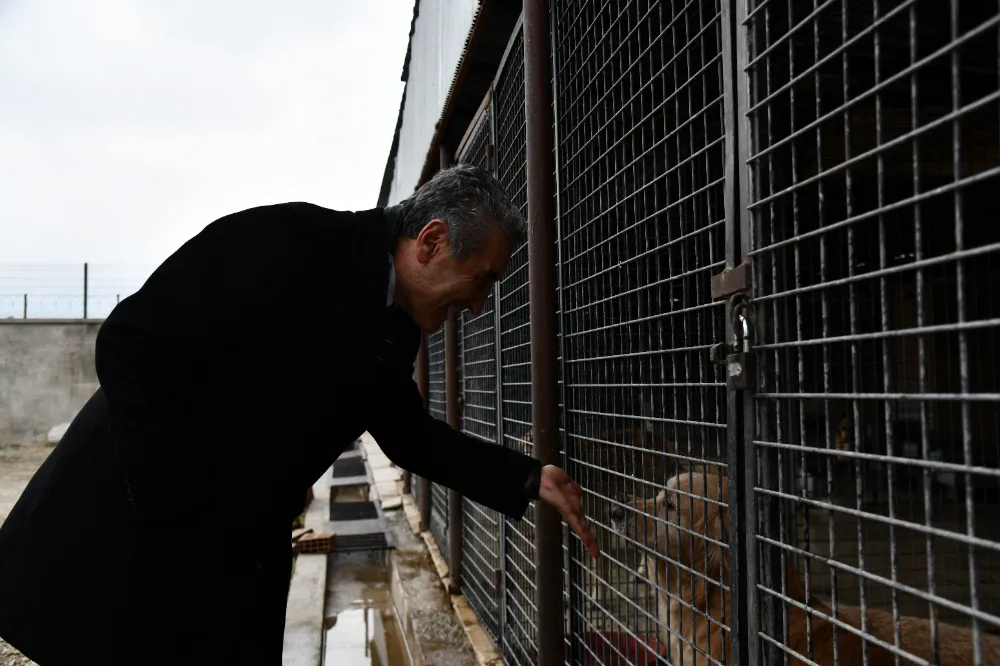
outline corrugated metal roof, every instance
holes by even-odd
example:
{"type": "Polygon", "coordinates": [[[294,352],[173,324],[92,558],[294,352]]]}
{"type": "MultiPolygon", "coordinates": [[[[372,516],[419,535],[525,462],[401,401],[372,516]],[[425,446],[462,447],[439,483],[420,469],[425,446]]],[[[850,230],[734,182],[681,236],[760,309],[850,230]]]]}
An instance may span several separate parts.
{"type": "Polygon", "coordinates": [[[439,145],[457,146],[490,88],[521,12],[522,0],[417,0],[402,77],[406,81],[396,128],[379,195],[379,206],[394,203],[409,195],[437,169],[439,145]]]}
{"type": "MultiPolygon", "coordinates": [[[[403,113],[406,101],[406,85],[404,85],[392,142],[384,171],[382,183],[380,189],[377,206],[382,207],[387,205],[395,169],[396,155],[398,150],[399,138],[402,125],[403,113]]],[[[409,66],[413,36],[417,18],[419,14],[420,0],[414,0],[411,22],[408,38],[408,44],[400,79],[405,84],[408,80],[409,66]]]]}

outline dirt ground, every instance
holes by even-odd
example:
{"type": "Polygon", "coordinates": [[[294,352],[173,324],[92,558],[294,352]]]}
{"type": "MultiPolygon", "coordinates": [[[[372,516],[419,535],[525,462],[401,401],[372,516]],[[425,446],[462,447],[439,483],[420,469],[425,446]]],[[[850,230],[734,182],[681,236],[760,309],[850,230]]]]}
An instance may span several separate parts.
{"type": "MultiPolygon", "coordinates": [[[[52,447],[41,445],[30,445],[24,446],[0,444],[0,525],[4,521],[32,476],[52,450],[52,447]]],[[[0,638],[0,666],[34,666],[34,663],[22,655],[7,643],[0,638]]]]}
{"type": "Polygon", "coordinates": [[[10,445],[0,444],[0,523],[1,525],[37,469],[52,451],[53,447],[44,445],[10,445]]]}

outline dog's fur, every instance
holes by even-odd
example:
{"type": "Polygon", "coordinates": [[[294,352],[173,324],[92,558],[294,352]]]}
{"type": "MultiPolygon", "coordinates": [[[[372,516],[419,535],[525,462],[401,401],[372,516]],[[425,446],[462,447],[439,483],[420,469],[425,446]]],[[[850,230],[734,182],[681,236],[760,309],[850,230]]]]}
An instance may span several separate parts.
{"type": "MultiPolygon", "coordinates": [[[[729,587],[729,551],[721,546],[727,542],[728,510],[719,499],[728,497],[727,479],[713,474],[683,473],[668,480],[667,489],[651,500],[633,500],[629,506],[644,515],[633,517],[619,516],[615,528],[660,552],[645,551],[645,571],[656,572],[661,640],[668,645],[671,663],[695,664],[729,663],[729,633],[721,628],[731,616],[729,595],[724,595],[720,583],[729,587]]],[[[813,660],[822,666],[834,663],[834,624],[812,614],[811,633],[805,611],[788,605],[788,648],[806,657],[811,643],[813,660]]],[[[969,629],[938,623],[939,666],[964,666],[973,663],[973,634],[969,629]]],[[[934,656],[928,619],[905,617],[899,623],[902,650],[933,663],[934,656]]],[[[842,628],[836,632],[840,665],[863,664],[862,638],[842,628]]],[[[868,610],[866,631],[889,644],[894,644],[894,622],[891,612],[868,610]]],[[[797,572],[789,561],[786,595],[831,617],[831,609],[813,599],[808,602],[797,572]]],[[[1000,666],[1000,637],[982,634],[983,664],[1000,666]]],[[[887,649],[868,643],[868,664],[895,664],[895,658],[887,649]]],[[[862,616],[859,608],[838,606],[838,619],[860,629],[862,616]]],[[[802,661],[790,657],[789,662],[795,666],[804,666],[802,661]]]]}

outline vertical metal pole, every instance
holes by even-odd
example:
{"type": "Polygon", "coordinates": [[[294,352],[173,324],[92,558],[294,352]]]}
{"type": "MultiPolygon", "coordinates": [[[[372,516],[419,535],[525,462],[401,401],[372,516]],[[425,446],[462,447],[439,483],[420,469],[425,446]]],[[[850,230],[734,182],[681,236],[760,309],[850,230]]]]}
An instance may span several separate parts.
{"type": "MultiPolygon", "coordinates": [[[[418,390],[422,398],[423,404],[423,408],[426,412],[428,405],[428,377],[426,335],[422,332],[416,360],[416,379],[418,390]]],[[[404,471],[403,476],[403,491],[407,494],[412,494],[412,474],[408,471],[404,471]]]]}
{"type": "MultiPolygon", "coordinates": [[[[426,531],[430,529],[431,507],[431,484],[428,478],[418,477],[419,492],[417,497],[420,519],[420,531],[426,531]]],[[[423,407],[427,411],[429,394],[429,361],[426,335],[422,335],[422,340],[418,356],[419,369],[418,374],[418,384],[423,400],[423,407]]]]}
{"type": "MultiPolygon", "coordinates": [[[[570,538],[564,556],[564,565],[568,570],[566,575],[567,587],[563,594],[564,612],[569,616],[564,621],[569,633],[569,664],[576,665],[588,662],[585,645],[587,629],[583,611],[585,604],[584,596],[581,592],[583,559],[587,554],[579,539],[570,538]]],[[[554,75],[552,79],[554,167],[555,181],[554,199],[556,208],[557,270],[561,271],[564,265],[563,248],[563,228],[561,222],[561,187],[560,176],[561,170],[560,151],[561,143],[559,119],[560,115],[557,81],[559,70],[558,54],[556,50],[556,23],[555,12],[550,12],[549,37],[551,59],[554,75]]],[[[560,278],[557,282],[557,297],[560,327],[559,346],[562,408],[560,412],[560,429],[569,433],[568,416],[570,393],[567,389],[568,378],[566,368],[566,321],[563,283],[560,278]]],[[[572,439],[567,436],[564,441],[563,463],[567,472],[576,479],[580,477],[580,465],[575,463],[570,447],[572,439]]],[[[563,532],[568,535],[571,530],[567,527],[563,532]]]]}
{"type": "Polygon", "coordinates": [[[85,261],[84,265],[83,280],[83,318],[88,319],[88,299],[89,287],[88,283],[89,277],[89,265],[85,261]]]}
{"type": "MultiPolygon", "coordinates": [[[[774,653],[764,654],[759,636],[762,629],[770,631],[769,618],[763,617],[758,586],[762,578],[760,550],[755,537],[760,529],[758,497],[754,489],[758,484],[758,458],[753,442],[758,426],[753,396],[762,370],[759,362],[756,367],[757,377],[752,378],[754,390],[742,392],[742,456],[734,455],[730,462],[742,463],[737,483],[742,486],[736,498],[730,485],[731,501],[739,502],[730,510],[745,527],[740,543],[743,560],[741,594],[745,595],[744,606],[746,613],[738,629],[743,637],[736,637],[745,652],[740,655],[741,663],[753,666],[772,663],[769,659],[774,653]]],[[[758,94],[765,88],[759,72],[747,74],[752,48],[758,53],[765,45],[757,21],[752,28],[748,25],[748,7],[746,2],[730,0],[729,10],[735,35],[735,44],[736,108],[735,119],[737,200],[738,208],[738,249],[741,259],[745,259],[754,246],[753,234],[757,231],[752,212],[748,208],[754,192],[761,192],[760,169],[751,172],[749,165],[756,133],[759,129],[759,118],[752,122],[747,112],[752,102],[752,93],[758,94]]],[[[762,283],[760,266],[752,266],[752,287],[762,283]]],[[[761,321],[754,319],[754,328],[760,335],[761,321]]]]}
{"type": "MultiPolygon", "coordinates": [[[[553,111],[548,3],[540,0],[524,0],[523,9],[526,139],[526,189],[527,193],[532,399],[532,419],[534,431],[534,454],[544,465],[559,463],[558,380],[556,233],[554,199],[553,111]]],[[[562,521],[555,509],[539,502],[535,514],[537,636],[538,640],[538,666],[562,666],[564,659],[564,628],[562,606],[562,521]]]]}
{"type": "MultiPolygon", "coordinates": [[[[757,662],[751,650],[748,628],[750,614],[756,614],[756,606],[750,602],[754,594],[747,589],[747,580],[757,580],[747,569],[757,559],[747,554],[753,549],[752,526],[748,529],[747,499],[752,500],[755,475],[746,463],[753,434],[751,391],[727,390],[727,442],[729,526],[730,564],[730,642],[727,663],[744,665],[757,662]]],[[[744,227],[748,213],[746,206],[747,168],[746,133],[741,119],[745,118],[744,69],[747,61],[745,30],[736,17],[735,1],[724,0],[721,5],[725,140],[725,173],[726,267],[731,268],[747,260],[747,248],[744,244],[744,227]]],[[[732,307],[726,304],[725,322],[732,321],[732,307]]],[[[733,336],[727,325],[722,332],[725,342],[733,336]]]]}
{"type": "MultiPolygon", "coordinates": [[[[504,402],[502,328],[501,296],[500,283],[493,285],[494,310],[493,331],[494,359],[495,413],[495,443],[500,446],[506,446],[504,415],[504,402]]],[[[509,624],[507,608],[508,602],[507,590],[508,586],[507,565],[507,535],[509,518],[499,515],[496,536],[496,568],[493,573],[493,591],[497,600],[497,610],[496,625],[500,636],[505,636],[509,624]]],[[[499,177],[495,147],[497,143],[497,119],[492,100],[496,100],[494,83],[490,85],[489,127],[490,137],[487,147],[488,168],[494,176],[499,177]]]]}
{"type": "Polygon", "coordinates": [[[24,293],[23,300],[23,318],[27,320],[28,308],[28,295],[24,293]]]}
{"type": "MultiPolygon", "coordinates": [[[[456,309],[451,307],[445,325],[445,377],[446,399],[446,417],[449,426],[456,430],[460,429],[460,418],[458,372],[459,367],[457,313],[456,309]]],[[[461,586],[462,568],[461,564],[463,531],[463,508],[462,495],[454,490],[448,489],[448,536],[450,583],[450,593],[459,593],[461,586]]],[[[451,166],[452,162],[451,150],[443,144],[440,148],[440,168],[445,169],[451,166]]]]}

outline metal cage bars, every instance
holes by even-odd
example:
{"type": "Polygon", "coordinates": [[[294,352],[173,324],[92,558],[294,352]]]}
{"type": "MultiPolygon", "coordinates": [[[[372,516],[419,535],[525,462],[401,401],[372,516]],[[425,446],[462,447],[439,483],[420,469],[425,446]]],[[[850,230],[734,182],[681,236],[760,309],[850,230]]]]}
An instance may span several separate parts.
{"type": "Polygon", "coordinates": [[[856,651],[871,662],[888,653],[902,663],[939,662],[941,649],[962,649],[962,663],[986,664],[1000,659],[1000,613],[994,581],[1000,569],[1000,532],[990,514],[1000,489],[995,338],[1000,312],[996,297],[975,287],[996,273],[1000,231],[987,221],[998,206],[1000,90],[1000,6],[996,3],[898,0],[783,3],[751,0],[742,7],[746,74],[747,162],[746,236],[753,265],[755,352],[759,376],[750,406],[754,425],[747,463],[760,471],[753,496],[761,607],[759,660],[774,664],[796,654],[817,660],[823,645],[790,645],[789,636],[801,627],[833,626],[843,652],[856,651]]]}
{"type": "MultiPolygon", "coordinates": [[[[970,663],[989,663],[998,617],[990,589],[1000,538],[986,517],[1000,478],[992,334],[1000,320],[993,296],[973,289],[994,274],[999,230],[976,221],[997,209],[1000,7],[943,0],[809,0],[698,0],[680,3],[555,1],[550,5],[554,106],[554,130],[559,227],[558,260],[564,461],[582,485],[607,556],[596,564],[580,556],[578,539],[568,540],[569,663],[647,663],[657,652],[676,662],[787,664],[797,657],[830,664],[857,649],[859,662],[878,663],[882,650],[908,664],[935,660],[917,656],[905,617],[924,616],[935,651],[952,623],[968,627],[970,663]],[[832,624],[834,656],[820,636],[832,624]],[[712,593],[700,602],[686,593],[700,587],[712,593]]],[[[483,316],[463,319],[463,430],[492,442],[529,448],[530,364],[523,361],[522,318],[526,248],[519,248],[483,316]]],[[[539,659],[530,587],[531,539],[516,525],[465,502],[465,590],[510,664],[539,659]]],[[[509,112],[512,59],[508,54],[487,108],[472,131],[463,155],[488,166],[517,191],[520,148],[533,142],[509,112]]]]}

